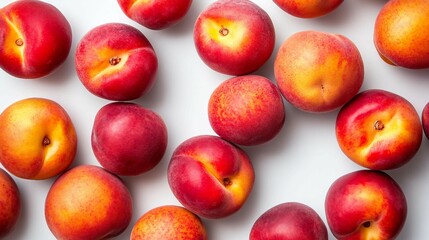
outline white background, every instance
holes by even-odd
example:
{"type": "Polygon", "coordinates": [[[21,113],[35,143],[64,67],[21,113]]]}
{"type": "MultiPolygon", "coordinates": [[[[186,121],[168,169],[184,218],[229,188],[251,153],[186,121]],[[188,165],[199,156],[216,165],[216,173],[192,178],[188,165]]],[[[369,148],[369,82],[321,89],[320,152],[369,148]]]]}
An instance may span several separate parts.
{"type": "MultiPolygon", "coordinates": [[[[166,169],[173,150],[184,140],[197,135],[214,133],[209,124],[207,114],[208,99],[215,87],[230,76],[217,73],[207,67],[200,59],[195,50],[192,36],[194,23],[199,13],[213,1],[207,0],[195,0],[186,17],[178,24],[168,29],[157,31],[146,29],[126,17],[115,0],[96,1],[80,0],[69,1],[47,0],[58,8],[70,22],[73,33],[72,49],[66,62],[50,76],[34,80],[24,80],[15,78],[0,70],[0,111],[17,100],[29,97],[44,97],[57,101],[65,108],[73,120],[79,139],[77,156],[73,166],[80,164],[98,164],[90,146],[90,135],[95,114],[103,106],[110,102],[90,94],[78,80],[74,67],[74,54],[77,43],[86,32],[98,25],[110,22],[128,23],[140,29],[152,43],[159,59],[159,69],[155,85],[149,93],[134,102],[154,110],[162,116],[168,128],[169,140],[165,156],[157,167],[143,175],[124,178],[133,196],[134,204],[134,214],[130,226],[117,239],[128,239],[133,223],[145,212],[152,208],[167,204],[178,204],[167,183],[166,169]]],[[[361,168],[346,158],[339,148],[335,136],[334,127],[337,111],[322,114],[306,113],[296,109],[285,101],[286,119],[284,126],[276,138],[263,145],[244,148],[251,158],[255,168],[256,180],[252,193],[242,209],[230,217],[215,220],[203,219],[211,240],[247,239],[252,225],[259,215],[274,206],[283,202],[296,201],[309,205],[326,221],[324,210],[324,199],[330,184],[338,177],[361,168]]],[[[274,81],[273,68],[273,59],[281,43],[290,35],[300,30],[317,30],[343,34],[352,40],[360,50],[365,66],[365,78],[362,89],[381,88],[394,92],[408,99],[420,114],[429,97],[429,70],[409,70],[388,65],[379,58],[374,47],[372,38],[374,21],[379,10],[386,1],[362,0],[345,2],[329,15],[314,19],[302,19],[291,16],[284,12],[270,0],[253,0],[271,16],[276,30],[276,44],[272,57],[256,74],[266,76],[274,81]]],[[[388,172],[401,186],[407,197],[409,210],[407,220],[399,239],[427,239],[429,232],[426,222],[429,214],[429,183],[428,141],[423,139],[422,146],[413,160],[403,167],[388,172]]],[[[54,239],[46,224],[44,216],[44,199],[54,179],[34,181],[14,178],[20,188],[23,206],[22,213],[15,229],[6,239],[54,239]]]]}

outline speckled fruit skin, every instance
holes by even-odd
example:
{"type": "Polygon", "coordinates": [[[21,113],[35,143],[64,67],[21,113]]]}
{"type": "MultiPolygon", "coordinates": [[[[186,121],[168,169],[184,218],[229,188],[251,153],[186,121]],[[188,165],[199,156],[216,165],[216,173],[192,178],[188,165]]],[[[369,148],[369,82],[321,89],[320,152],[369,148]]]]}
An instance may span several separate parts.
{"type": "Polygon", "coordinates": [[[102,107],[97,113],[94,120],[91,137],[91,144],[94,154],[101,165],[109,171],[119,175],[138,175],[147,172],[156,166],[161,160],[166,150],[168,138],[167,128],[163,120],[160,115],[153,111],[135,103],[127,102],[113,102],[102,107]]]}
{"type": "Polygon", "coordinates": [[[0,238],[7,236],[11,232],[12,232],[17,223],[21,213],[21,199],[20,192],[18,186],[12,177],[4,170],[0,168],[0,230],[0,238]]]}
{"type": "Polygon", "coordinates": [[[132,230],[130,240],[204,240],[208,239],[205,227],[203,223],[199,217],[185,208],[180,206],[168,205],[164,205],[152,209],[142,215],[135,224],[132,230]]]}
{"type": "Polygon", "coordinates": [[[129,191],[120,178],[98,166],[86,165],[79,165],[66,172],[55,181],[48,192],[45,203],[45,216],[48,227],[57,239],[104,239],[116,236],[123,232],[129,225],[132,215],[132,199],[129,191]]]}
{"type": "Polygon", "coordinates": [[[251,162],[248,156],[243,150],[216,136],[206,135],[200,135],[188,139],[181,143],[174,151],[169,164],[167,172],[168,180],[172,192],[182,205],[191,211],[200,216],[213,219],[227,217],[238,211],[245,203],[253,187],[254,181],[254,170],[251,162]]]}
{"type": "Polygon", "coordinates": [[[142,32],[133,26],[121,23],[106,23],[93,28],[82,37],[77,46],[75,56],[75,66],[78,77],[87,90],[96,96],[110,100],[117,101],[127,101],[136,99],[142,96],[150,90],[155,82],[158,65],[158,60],[155,52],[151,44],[142,32]]]}
{"type": "Polygon", "coordinates": [[[278,86],[285,99],[294,106],[299,109],[308,112],[326,112],[335,110],[339,108],[349,101],[353,96],[357,94],[363,84],[364,76],[364,65],[359,50],[351,40],[342,35],[317,31],[301,31],[292,35],[285,40],[280,47],[275,58],[274,67],[275,78],[278,86]]]}
{"type": "Polygon", "coordinates": [[[72,32],[70,24],[60,10],[51,4],[35,0],[22,0],[18,1],[14,1],[0,9],[0,48],[0,67],[9,74],[19,78],[30,79],[44,77],[52,72],[64,63],[71,49],[72,37],[72,32]]]}
{"type": "Polygon", "coordinates": [[[422,111],[421,118],[423,131],[426,138],[429,139],[429,103],[427,103],[424,107],[422,111]]]}
{"type": "Polygon", "coordinates": [[[221,83],[213,92],[210,97],[208,105],[208,115],[211,126],[216,133],[222,138],[240,145],[257,145],[267,142],[272,139],[279,133],[283,126],[285,119],[285,110],[282,97],[276,85],[266,78],[258,75],[245,75],[231,78],[221,83]]]}
{"type": "Polygon", "coordinates": [[[329,228],[336,238],[342,240],[366,239],[389,240],[395,239],[401,231],[406,220],[407,212],[407,202],[404,193],[394,179],[384,172],[373,170],[360,170],[346,174],[335,180],[328,190],[325,201],[325,211],[329,228]]]}
{"type": "Polygon", "coordinates": [[[317,213],[317,212],[310,207],[304,204],[296,202],[285,202],[275,206],[263,213],[255,222],[251,229],[249,240],[274,240],[278,239],[287,240],[328,240],[328,234],[326,225],[317,213]]]}
{"type": "Polygon", "coordinates": [[[336,138],[341,149],[351,160],[364,167],[376,170],[386,170],[400,167],[410,161],[417,152],[420,147],[422,140],[422,127],[418,113],[412,104],[404,98],[394,93],[379,89],[371,89],[360,93],[341,109],[337,116],[336,123],[336,138]]]}
{"type": "Polygon", "coordinates": [[[123,12],[131,19],[143,26],[153,30],[159,30],[167,28],[177,23],[184,18],[192,4],[192,0],[162,0],[150,1],[128,0],[118,0],[118,3],[123,12]]]}
{"type": "Polygon", "coordinates": [[[303,18],[314,18],[326,15],[334,10],[341,5],[344,0],[273,0],[273,2],[277,4],[281,9],[290,14],[296,17],[303,18]]]}
{"type": "Polygon", "coordinates": [[[261,67],[270,57],[273,51],[275,43],[275,29],[270,17],[263,9],[251,1],[245,0],[216,0],[201,12],[196,21],[194,28],[194,41],[197,52],[204,63],[212,69],[223,74],[234,75],[244,75],[255,71],[261,67]]]}
{"type": "Polygon", "coordinates": [[[77,135],[72,121],[65,109],[55,101],[44,98],[26,98],[15,102],[8,106],[0,115],[0,163],[12,174],[21,178],[37,180],[51,178],[65,171],[71,164],[75,158],[77,150],[77,135]]]}
{"type": "Polygon", "coordinates": [[[411,69],[416,69],[429,68],[429,2],[424,0],[389,0],[383,7],[376,18],[373,37],[375,46],[381,57],[386,62],[393,65],[411,69]]]}

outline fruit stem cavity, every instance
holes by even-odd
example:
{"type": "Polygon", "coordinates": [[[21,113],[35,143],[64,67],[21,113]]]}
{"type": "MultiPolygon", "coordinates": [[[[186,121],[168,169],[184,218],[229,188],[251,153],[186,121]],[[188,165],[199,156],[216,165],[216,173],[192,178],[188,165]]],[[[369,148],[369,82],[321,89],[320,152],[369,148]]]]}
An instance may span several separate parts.
{"type": "Polygon", "coordinates": [[[116,56],[109,59],[109,64],[113,66],[114,66],[120,63],[121,59],[120,57],[116,56]]]}
{"type": "Polygon", "coordinates": [[[42,141],[42,145],[45,146],[49,145],[50,143],[50,139],[46,136],[45,136],[42,141]]]}
{"type": "Polygon", "coordinates": [[[379,120],[377,120],[374,124],[374,128],[377,130],[383,130],[384,128],[384,124],[379,120]]]}
{"type": "Polygon", "coordinates": [[[224,178],[223,181],[224,186],[228,186],[232,185],[232,183],[231,179],[227,178],[224,178]]]}
{"type": "Polygon", "coordinates": [[[367,221],[363,223],[363,227],[368,228],[371,226],[371,222],[369,221],[367,221]]]}
{"type": "Polygon", "coordinates": [[[220,28],[219,32],[222,36],[226,36],[230,33],[229,32],[228,28],[226,28],[223,26],[221,26],[221,30],[220,28]]]}
{"type": "Polygon", "coordinates": [[[16,45],[18,46],[22,46],[24,43],[22,39],[20,38],[18,38],[15,42],[16,45]]]}

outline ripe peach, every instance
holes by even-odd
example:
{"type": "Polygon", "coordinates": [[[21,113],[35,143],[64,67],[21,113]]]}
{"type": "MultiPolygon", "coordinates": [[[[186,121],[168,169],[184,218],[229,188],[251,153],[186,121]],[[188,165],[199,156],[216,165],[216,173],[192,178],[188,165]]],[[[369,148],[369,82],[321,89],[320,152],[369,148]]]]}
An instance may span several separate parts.
{"type": "Polygon", "coordinates": [[[97,159],[103,167],[112,172],[119,175],[137,175],[149,171],[159,163],[165,152],[167,145],[167,129],[165,123],[158,114],[135,103],[125,102],[115,102],[106,105],[100,109],[96,115],[93,126],[91,138],[92,149],[97,159]]]}
{"type": "Polygon", "coordinates": [[[273,0],[281,9],[290,14],[296,17],[303,18],[314,18],[326,15],[334,10],[345,0],[289,0],[273,0]]]}
{"type": "Polygon", "coordinates": [[[429,2],[420,0],[389,0],[380,11],[376,19],[374,27],[374,33],[373,37],[375,46],[380,55],[384,61],[390,64],[406,68],[415,69],[429,68],[429,2]]]}
{"type": "Polygon", "coordinates": [[[254,179],[254,172],[253,167],[249,158],[243,150],[220,138],[215,136],[205,135],[200,135],[189,139],[180,144],[175,150],[170,161],[167,172],[169,185],[173,193],[179,201],[189,210],[203,217],[210,218],[220,218],[228,216],[236,212],[243,206],[249,195],[253,187],[254,179]]]}
{"type": "Polygon", "coordinates": [[[207,7],[198,17],[194,27],[194,41],[196,49],[203,62],[214,70],[224,74],[235,75],[242,75],[250,73],[260,68],[269,58],[273,52],[275,41],[275,30],[272,22],[268,14],[260,7],[251,1],[245,0],[217,0],[207,7]]]}
{"type": "Polygon", "coordinates": [[[187,13],[192,3],[192,0],[163,0],[149,1],[127,0],[118,0],[118,4],[122,10],[128,17],[141,25],[153,30],[158,30],[167,28],[175,24],[181,20],[187,13]]]}
{"type": "Polygon", "coordinates": [[[0,48],[0,68],[12,75],[16,77],[29,79],[38,78],[45,76],[57,69],[66,59],[71,49],[72,33],[71,26],[63,14],[54,6],[48,3],[36,0],[22,0],[15,1],[0,9],[0,48]]]}
{"type": "Polygon", "coordinates": [[[209,99],[208,110],[208,115],[211,126],[218,135],[226,140],[242,145],[255,145],[267,142],[276,136],[280,131],[283,126],[285,119],[285,110],[282,97],[276,85],[266,78],[261,76],[253,75],[245,75],[231,78],[225,81],[216,88],[209,99]]]}
{"type": "Polygon", "coordinates": [[[12,231],[16,224],[19,218],[21,211],[21,199],[19,189],[16,183],[13,179],[7,172],[0,168],[0,229],[0,239],[7,235],[12,231]]]}
{"type": "Polygon", "coordinates": [[[330,187],[327,193],[325,201],[325,209],[328,225],[331,231],[337,239],[343,240],[350,239],[367,239],[388,240],[395,239],[399,234],[406,220],[407,212],[407,204],[405,196],[399,185],[387,174],[381,171],[371,170],[360,170],[342,176],[335,181],[330,187]]]}
{"type": "Polygon", "coordinates": [[[150,210],[141,216],[135,224],[132,230],[130,240],[204,240],[208,239],[205,227],[199,217],[185,208],[179,206],[169,205],[157,207],[150,210]]]}
{"type": "Polygon", "coordinates": [[[16,102],[7,107],[0,115],[0,162],[9,172],[18,177],[29,179],[46,179],[54,176],[66,170],[73,161],[75,157],[77,149],[77,137],[74,126],[71,119],[65,110],[55,101],[43,98],[28,98],[16,102]]]}
{"type": "Polygon", "coordinates": [[[359,93],[339,111],[336,121],[336,138],[341,149],[351,160],[364,167],[377,170],[385,170],[397,168],[403,165],[412,159],[420,147],[422,139],[422,127],[418,113],[411,103],[404,98],[394,93],[379,89],[372,89],[359,93]]]}
{"type": "Polygon", "coordinates": [[[123,232],[129,224],[132,216],[132,199],[130,193],[124,184],[121,179],[100,167],[88,165],[79,165],[66,172],[55,181],[48,192],[45,203],[45,217],[49,228],[53,234],[58,239],[103,239],[116,236],[123,232]]]}
{"type": "Polygon", "coordinates": [[[154,83],[158,65],[157,57],[153,48],[148,39],[139,30],[132,26],[120,23],[107,23],[96,27],[89,31],[80,41],[77,46],[75,57],[75,65],[78,76],[83,85],[92,93],[96,96],[110,100],[124,101],[136,99],[140,97],[149,91],[154,83]]]}
{"type": "Polygon", "coordinates": [[[294,34],[284,41],[279,50],[275,59],[274,66],[275,79],[281,92],[288,102],[300,110],[311,112],[325,112],[335,110],[342,106],[358,93],[363,83],[364,75],[364,65],[359,51],[352,41],[344,36],[330,33],[315,31],[302,31],[294,34]]]}
{"type": "Polygon", "coordinates": [[[287,202],[275,206],[263,213],[255,222],[251,229],[249,240],[273,240],[277,239],[290,240],[328,240],[328,234],[326,226],[315,210],[304,204],[296,202],[287,202]]]}

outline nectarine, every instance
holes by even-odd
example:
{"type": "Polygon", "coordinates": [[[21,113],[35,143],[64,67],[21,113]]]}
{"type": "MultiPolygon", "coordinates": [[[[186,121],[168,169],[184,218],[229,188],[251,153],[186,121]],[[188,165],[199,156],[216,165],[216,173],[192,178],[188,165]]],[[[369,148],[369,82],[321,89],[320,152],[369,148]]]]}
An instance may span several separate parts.
{"type": "Polygon", "coordinates": [[[330,187],[327,193],[325,201],[325,211],[329,228],[336,238],[341,240],[362,239],[391,240],[396,238],[400,232],[406,220],[407,212],[407,203],[405,195],[396,181],[385,172],[373,170],[360,170],[343,175],[337,179],[330,187]]]}
{"type": "Polygon", "coordinates": [[[21,210],[21,199],[20,192],[18,186],[12,177],[4,170],[0,168],[0,238],[2,238],[9,234],[14,228],[20,216],[21,210]]]}
{"type": "Polygon", "coordinates": [[[71,49],[72,37],[72,33],[71,26],[63,14],[53,5],[42,1],[34,0],[21,0],[15,1],[0,9],[0,48],[0,67],[11,75],[21,78],[29,79],[42,77],[48,75],[64,63],[71,49]]]}
{"type": "Polygon", "coordinates": [[[270,17],[265,10],[253,2],[248,0],[217,0],[210,4],[198,17],[194,26],[194,41],[197,52],[204,63],[212,69],[218,72],[231,75],[244,75],[255,71],[261,67],[269,58],[273,52],[275,41],[275,29],[270,17]]]}
{"type": "Polygon", "coordinates": [[[161,117],[154,111],[143,107],[135,103],[127,102],[113,102],[104,106],[98,111],[94,120],[91,137],[91,143],[94,154],[101,165],[108,170],[119,175],[137,175],[148,171],[155,167],[161,160],[165,152],[167,145],[167,129],[165,124],[161,117]]]}
{"type": "Polygon", "coordinates": [[[131,233],[130,240],[204,240],[208,239],[205,227],[203,223],[199,217],[185,208],[173,205],[164,205],[152,209],[142,215],[134,225],[131,233]]]}
{"type": "Polygon", "coordinates": [[[192,3],[192,0],[162,0],[150,1],[128,0],[118,0],[118,4],[122,10],[128,17],[141,25],[153,30],[158,30],[167,28],[179,22],[187,13],[192,3]]]}
{"type": "Polygon", "coordinates": [[[46,179],[57,175],[63,172],[73,161],[75,157],[77,149],[77,135],[72,121],[65,109],[56,102],[52,100],[44,98],[28,98],[17,101],[6,108],[0,115],[0,162],[9,172],[18,177],[29,179],[46,179]]]}
{"type": "Polygon", "coordinates": [[[277,205],[269,209],[260,216],[254,223],[250,232],[249,240],[274,240],[278,239],[287,240],[328,240],[328,235],[327,228],[323,221],[316,211],[307,205],[297,202],[286,202],[277,205]]]}
{"type": "Polygon", "coordinates": [[[149,91],[154,83],[158,66],[158,62],[157,57],[153,48],[149,41],[141,31],[131,25],[120,23],[106,23],[92,29],[84,35],[82,39],[78,43],[75,55],[75,65],[78,77],[87,90],[97,96],[109,100],[124,101],[137,99],[149,91]]]}
{"type": "Polygon", "coordinates": [[[380,11],[376,19],[374,27],[374,33],[373,37],[375,46],[382,59],[386,62],[393,65],[413,69],[429,68],[429,2],[424,0],[389,0],[380,11]]]}
{"type": "Polygon", "coordinates": [[[364,65],[359,50],[351,40],[344,36],[338,34],[316,31],[302,31],[294,34],[286,39],[282,44],[275,58],[274,67],[275,78],[278,86],[285,99],[295,107],[304,111],[313,112],[323,112],[332,111],[341,107],[358,93],[363,83],[364,77],[364,65]]]}
{"type": "Polygon", "coordinates": [[[385,170],[397,168],[409,162],[416,153],[420,147],[422,139],[422,127],[418,113],[412,104],[404,98],[394,93],[379,89],[370,89],[358,94],[339,111],[336,121],[336,136],[339,146],[346,156],[358,164],[364,167],[377,170],[385,170]]]}
{"type": "Polygon", "coordinates": [[[281,9],[290,14],[296,17],[305,18],[314,18],[326,15],[331,12],[335,10],[344,0],[273,0],[281,9]]]}
{"type": "Polygon", "coordinates": [[[220,218],[228,216],[238,211],[245,203],[253,187],[254,181],[254,170],[251,162],[247,154],[241,149],[218,137],[209,135],[202,135],[190,138],[181,143],[174,151],[169,164],[167,172],[168,180],[171,190],[176,197],[186,208],[200,216],[208,218],[220,218]]]}
{"type": "Polygon", "coordinates": [[[282,97],[276,85],[266,78],[258,75],[245,75],[231,78],[223,82],[214,90],[210,97],[208,105],[208,115],[210,123],[215,132],[222,138],[240,145],[255,145],[267,142],[272,139],[279,133],[283,126],[285,119],[285,110],[282,97]]]}
{"type": "Polygon", "coordinates": [[[128,226],[131,220],[132,214],[132,199],[127,187],[120,178],[100,167],[89,165],[80,165],[67,171],[56,180],[50,188],[45,201],[45,217],[49,228],[53,234],[58,239],[104,239],[116,236],[123,232],[128,226]]]}

